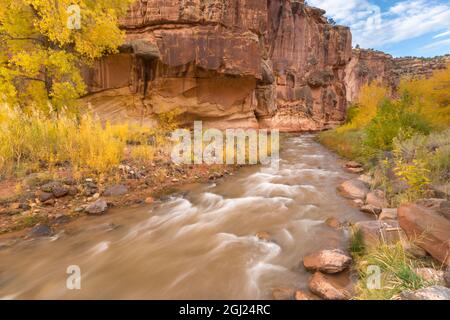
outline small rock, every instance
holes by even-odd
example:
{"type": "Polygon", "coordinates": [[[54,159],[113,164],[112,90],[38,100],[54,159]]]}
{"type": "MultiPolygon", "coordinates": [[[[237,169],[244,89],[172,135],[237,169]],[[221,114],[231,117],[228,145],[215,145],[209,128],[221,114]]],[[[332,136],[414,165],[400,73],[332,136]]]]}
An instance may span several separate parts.
{"type": "Polygon", "coordinates": [[[328,218],[325,222],[328,226],[334,229],[338,229],[342,227],[342,224],[337,218],[331,217],[332,218],[328,218]]]}
{"type": "Polygon", "coordinates": [[[106,201],[100,199],[95,202],[88,205],[85,210],[88,214],[95,215],[100,215],[106,212],[108,208],[108,205],[106,201]]]}
{"type": "Polygon", "coordinates": [[[450,287],[450,268],[447,268],[447,269],[444,274],[444,279],[447,287],[450,287]]]}
{"type": "Polygon", "coordinates": [[[415,270],[415,273],[420,276],[423,280],[431,284],[440,285],[445,285],[444,272],[444,271],[432,269],[433,268],[419,268],[415,270]]]}
{"type": "Polygon", "coordinates": [[[339,186],[338,190],[346,197],[352,199],[358,199],[365,200],[366,196],[369,192],[369,190],[366,184],[362,181],[357,179],[352,179],[354,180],[350,180],[346,181],[339,186]]]}
{"type": "Polygon", "coordinates": [[[404,250],[413,256],[417,258],[426,258],[428,255],[426,251],[413,243],[407,241],[403,241],[402,244],[404,250]]]}
{"type": "Polygon", "coordinates": [[[370,175],[366,174],[365,174],[358,176],[358,180],[360,180],[367,184],[368,185],[372,185],[373,183],[373,179],[370,175]]]}
{"type": "Polygon", "coordinates": [[[154,198],[152,197],[148,197],[145,199],[145,203],[148,204],[153,204],[154,202],[154,198]]]}
{"type": "Polygon", "coordinates": [[[339,249],[333,250],[323,250],[308,256],[304,257],[303,262],[304,267],[309,271],[319,271],[330,274],[335,273],[341,272],[350,266],[352,259],[350,256],[343,251],[339,249]]]}
{"type": "Polygon", "coordinates": [[[59,225],[68,223],[69,221],[70,223],[70,218],[67,216],[62,214],[58,214],[58,216],[57,214],[54,220],[54,223],[59,225]]]}
{"type": "Polygon", "coordinates": [[[42,203],[46,206],[54,206],[56,202],[56,200],[52,198],[42,203]]]}
{"type": "Polygon", "coordinates": [[[53,197],[60,198],[66,196],[69,192],[69,188],[63,185],[62,183],[58,182],[51,182],[46,184],[41,187],[41,190],[47,193],[51,193],[55,196],[53,197]]]}
{"type": "Polygon", "coordinates": [[[14,210],[20,209],[21,208],[21,204],[19,203],[15,203],[11,204],[10,208],[14,210]]]}
{"type": "Polygon", "coordinates": [[[81,212],[82,212],[86,209],[83,207],[78,207],[74,209],[74,212],[78,213],[81,212]]]}
{"type": "Polygon", "coordinates": [[[104,196],[109,197],[115,197],[122,196],[128,193],[128,189],[127,186],[120,184],[116,185],[114,185],[107,188],[103,194],[104,196]]]}
{"type": "Polygon", "coordinates": [[[356,199],[354,200],[353,201],[354,205],[359,208],[362,208],[360,207],[364,206],[364,201],[360,199],[356,199]]]}
{"type": "Polygon", "coordinates": [[[61,185],[57,185],[59,186],[55,186],[53,190],[53,194],[55,198],[61,198],[67,196],[69,193],[69,189],[68,187],[61,185]]]}
{"type": "Polygon", "coordinates": [[[366,213],[378,216],[382,211],[382,209],[369,204],[370,205],[366,205],[362,206],[360,210],[365,213],[366,213]]]}
{"type": "Polygon", "coordinates": [[[53,194],[51,193],[43,192],[39,192],[37,196],[39,200],[39,201],[44,203],[49,200],[53,198],[53,194]]]}
{"type": "Polygon", "coordinates": [[[347,171],[351,173],[358,174],[363,173],[365,171],[364,168],[346,168],[347,171]]]}
{"type": "Polygon", "coordinates": [[[390,209],[392,208],[383,208],[381,213],[379,216],[379,220],[397,220],[398,216],[398,209],[396,208],[390,209]]]}
{"type": "Polygon", "coordinates": [[[51,229],[48,225],[40,225],[36,226],[30,231],[29,236],[34,237],[44,237],[51,236],[53,233],[51,229]]]}
{"type": "Polygon", "coordinates": [[[299,291],[296,291],[294,296],[295,300],[301,301],[301,300],[305,301],[312,300],[319,300],[319,298],[310,293],[298,290],[299,291]]]}
{"type": "Polygon", "coordinates": [[[293,300],[294,296],[294,290],[289,288],[278,288],[273,290],[272,295],[274,300],[293,300]]]}
{"type": "Polygon", "coordinates": [[[341,284],[334,276],[326,275],[320,272],[316,272],[311,278],[309,282],[309,288],[311,292],[322,298],[326,300],[348,300],[352,297],[352,293],[348,290],[346,286],[341,284]]]}
{"type": "Polygon", "coordinates": [[[271,237],[271,235],[267,232],[263,232],[265,231],[256,233],[256,237],[260,240],[266,241],[270,241],[271,237]]]}
{"type": "Polygon", "coordinates": [[[92,197],[92,200],[96,200],[100,198],[100,194],[99,193],[95,193],[92,197]]]}
{"type": "Polygon", "coordinates": [[[450,300],[450,289],[442,286],[433,286],[425,288],[415,291],[405,291],[400,294],[400,299],[403,300],[450,300]]]}
{"type": "Polygon", "coordinates": [[[363,165],[355,161],[350,161],[346,163],[345,166],[347,168],[361,168],[362,166],[363,165]]]}
{"type": "Polygon", "coordinates": [[[75,186],[71,186],[73,187],[69,187],[69,190],[68,195],[72,196],[76,196],[77,195],[79,191],[77,187],[75,186]]]}
{"type": "Polygon", "coordinates": [[[383,191],[379,190],[374,190],[376,191],[370,192],[368,193],[366,199],[366,203],[375,207],[382,208],[387,207],[387,202],[385,198],[385,194],[383,191]]]}

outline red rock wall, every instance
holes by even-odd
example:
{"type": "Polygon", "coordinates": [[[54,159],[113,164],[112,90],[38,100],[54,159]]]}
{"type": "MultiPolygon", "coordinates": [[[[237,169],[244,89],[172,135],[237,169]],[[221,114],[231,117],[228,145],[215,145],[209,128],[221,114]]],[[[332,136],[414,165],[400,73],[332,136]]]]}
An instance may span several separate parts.
{"type": "Polygon", "coordinates": [[[223,128],[230,127],[262,127],[277,128],[287,131],[316,130],[344,120],[346,106],[345,67],[351,57],[351,34],[348,28],[340,26],[332,26],[327,23],[323,10],[307,7],[302,2],[285,0],[139,0],[132,8],[122,23],[127,32],[127,44],[121,50],[122,54],[108,57],[98,62],[96,68],[86,73],[91,94],[87,98],[100,113],[106,117],[120,114],[119,119],[140,117],[145,120],[155,113],[165,112],[177,107],[184,112],[183,119],[188,123],[195,119],[207,121],[207,125],[223,128]],[[118,104],[115,94],[128,102],[122,107],[118,104]],[[129,99],[122,98],[129,95],[129,99]]]}
{"type": "Polygon", "coordinates": [[[402,78],[407,78],[428,77],[432,75],[433,71],[445,69],[450,62],[450,56],[445,56],[433,58],[416,58],[412,57],[398,58],[394,58],[390,55],[379,51],[359,49],[354,49],[350,63],[346,66],[345,73],[345,83],[347,90],[347,101],[352,102],[357,100],[362,87],[367,83],[378,82],[390,88],[394,94],[402,78]]]}

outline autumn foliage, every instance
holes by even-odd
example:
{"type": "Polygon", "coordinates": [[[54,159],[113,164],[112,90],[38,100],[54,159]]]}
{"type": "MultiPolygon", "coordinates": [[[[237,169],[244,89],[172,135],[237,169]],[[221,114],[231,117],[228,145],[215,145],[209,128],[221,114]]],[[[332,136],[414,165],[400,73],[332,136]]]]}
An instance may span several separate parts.
{"type": "Polygon", "coordinates": [[[74,106],[76,99],[87,92],[80,70],[82,66],[90,63],[105,54],[116,52],[118,46],[122,44],[125,34],[119,29],[118,18],[124,14],[132,1],[126,0],[0,0],[0,102],[7,103],[12,106],[47,108],[50,101],[54,109],[59,110],[64,106],[69,107],[74,106]],[[69,23],[76,13],[68,10],[73,4],[79,7],[79,26],[71,29],[69,23]]]}

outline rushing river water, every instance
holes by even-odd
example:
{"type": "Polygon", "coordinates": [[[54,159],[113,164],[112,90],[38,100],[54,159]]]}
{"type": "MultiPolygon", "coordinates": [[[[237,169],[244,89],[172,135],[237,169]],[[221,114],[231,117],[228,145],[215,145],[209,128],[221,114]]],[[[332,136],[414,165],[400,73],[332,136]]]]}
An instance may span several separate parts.
{"type": "Polygon", "coordinates": [[[301,266],[301,257],[319,249],[342,247],[346,245],[341,230],[333,230],[324,221],[332,216],[344,221],[357,221],[366,218],[356,209],[351,207],[336,191],[338,184],[352,176],[342,170],[342,162],[333,154],[315,142],[312,135],[291,136],[283,140],[279,170],[254,166],[242,169],[236,174],[214,184],[193,186],[177,196],[173,196],[150,207],[115,210],[105,216],[97,218],[87,217],[67,226],[66,230],[54,237],[25,241],[8,248],[0,249],[0,298],[69,299],[271,299],[273,288],[284,287],[306,289],[309,275],[301,266]],[[67,290],[67,267],[75,264],[81,268],[81,290],[67,290]],[[259,231],[270,234],[271,241],[260,240],[256,235],[259,231]]]}

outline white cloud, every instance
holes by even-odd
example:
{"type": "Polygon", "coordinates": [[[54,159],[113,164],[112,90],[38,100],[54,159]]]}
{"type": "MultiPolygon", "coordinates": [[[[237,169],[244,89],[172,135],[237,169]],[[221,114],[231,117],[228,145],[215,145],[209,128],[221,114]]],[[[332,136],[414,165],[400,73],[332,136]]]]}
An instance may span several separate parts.
{"type": "Polygon", "coordinates": [[[432,38],[434,39],[441,38],[441,37],[450,36],[450,30],[436,35],[432,38]]]}
{"type": "Polygon", "coordinates": [[[423,49],[432,49],[442,47],[448,45],[450,45],[450,39],[446,39],[444,40],[438,41],[430,44],[423,47],[423,49]]]}
{"type": "Polygon", "coordinates": [[[431,32],[439,32],[450,28],[450,4],[440,3],[433,0],[429,1],[421,0],[399,1],[383,12],[379,6],[373,3],[374,0],[309,0],[310,4],[327,10],[327,14],[332,17],[340,23],[351,27],[354,39],[354,44],[358,43],[363,47],[379,47],[386,45],[400,42],[404,40],[416,38],[431,32]]]}

